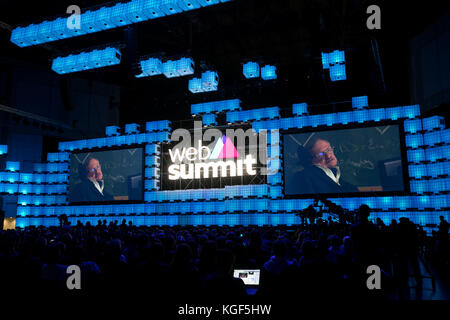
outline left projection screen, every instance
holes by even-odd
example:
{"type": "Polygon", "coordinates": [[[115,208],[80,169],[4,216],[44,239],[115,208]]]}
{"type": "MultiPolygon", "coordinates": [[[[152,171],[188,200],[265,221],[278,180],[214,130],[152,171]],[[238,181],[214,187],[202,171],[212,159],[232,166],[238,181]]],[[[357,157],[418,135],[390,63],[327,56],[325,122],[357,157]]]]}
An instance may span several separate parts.
{"type": "Polygon", "coordinates": [[[70,159],[69,194],[69,203],[89,203],[128,202],[136,202],[143,201],[143,178],[144,169],[143,148],[130,148],[126,149],[76,153],[71,154],[70,159]]]}

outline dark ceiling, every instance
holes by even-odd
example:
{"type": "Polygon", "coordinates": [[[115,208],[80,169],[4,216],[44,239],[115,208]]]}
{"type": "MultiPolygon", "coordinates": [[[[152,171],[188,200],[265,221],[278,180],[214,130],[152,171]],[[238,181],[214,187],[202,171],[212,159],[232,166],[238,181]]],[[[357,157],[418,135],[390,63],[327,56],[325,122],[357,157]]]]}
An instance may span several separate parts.
{"type": "MultiPolygon", "coordinates": [[[[27,61],[50,69],[51,57],[110,43],[120,43],[123,47],[123,58],[120,66],[67,75],[63,77],[78,77],[110,83],[121,86],[121,123],[127,123],[136,121],[165,119],[176,120],[188,118],[190,103],[240,97],[245,108],[272,106],[289,107],[292,103],[305,101],[311,104],[327,104],[332,102],[349,100],[352,96],[368,95],[370,104],[394,105],[410,103],[408,47],[409,40],[448,10],[448,5],[437,1],[428,1],[419,5],[411,1],[375,1],[355,0],[343,1],[307,0],[234,0],[226,3],[103,32],[55,42],[38,47],[20,48],[9,42],[9,32],[0,29],[1,57],[18,61],[27,61]],[[205,94],[192,94],[187,90],[187,77],[168,79],[163,76],[135,79],[137,57],[160,53],[166,57],[173,56],[191,55],[196,63],[196,73],[208,68],[216,68],[220,77],[219,91],[205,94]],[[342,48],[346,53],[347,81],[330,82],[327,72],[323,73],[320,56],[321,51],[329,51],[342,48]],[[256,59],[265,63],[277,64],[279,78],[275,81],[246,80],[242,74],[242,63],[250,59],[256,59]],[[366,8],[373,3],[381,7],[382,30],[368,30],[366,26],[366,8]],[[375,62],[372,47],[375,39],[378,45],[383,69],[384,83],[381,78],[379,66],[375,62]]],[[[13,26],[39,21],[55,16],[61,16],[73,2],[64,0],[54,1],[44,0],[29,2],[14,0],[2,0],[0,6],[0,21],[13,26]]],[[[101,1],[84,0],[77,3],[84,11],[87,7],[105,4],[101,1]]]]}

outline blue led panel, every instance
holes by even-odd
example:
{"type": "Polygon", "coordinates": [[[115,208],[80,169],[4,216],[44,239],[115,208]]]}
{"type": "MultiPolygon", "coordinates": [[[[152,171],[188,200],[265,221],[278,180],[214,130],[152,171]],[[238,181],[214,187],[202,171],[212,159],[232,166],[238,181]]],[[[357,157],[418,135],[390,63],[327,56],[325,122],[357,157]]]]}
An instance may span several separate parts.
{"type": "Polygon", "coordinates": [[[53,25],[53,21],[45,21],[41,23],[40,22],[38,29],[38,37],[40,38],[40,42],[45,43],[43,42],[48,42],[53,41],[58,39],[54,34],[53,36],[52,29],[53,25]]]}
{"type": "Polygon", "coordinates": [[[18,28],[13,29],[11,33],[10,41],[20,47],[24,47],[30,45],[30,43],[26,43],[24,35],[26,28],[22,27],[16,27],[18,28]]]}
{"type": "Polygon", "coordinates": [[[293,104],[293,111],[292,111],[294,115],[304,115],[308,113],[308,107],[307,103],[299,103],[297,104],[293,104]]]}
{"type": "Polygon", "coordinates": [[[422,120],[423,126],[423,130],[428,131],[432,131],[438,129],[445,129],[445,122],[443,117],[439,116],[431,116],[433,117],[425,118],[422,120]]]}
{"type": "Polygon", "coordinates": [[[408,162],[418,163],[422,161],[425,161],[425,150],[423,149],[416,149],[414,150],[407,150],[407,156],[408,162]]]}
{"type": "Polygon", "coordinates": [[[444,175],[444,163],[432,163],[426,165],[427,167],[427,172],[428,176],[435,177],[444,175]]]}
{"type": "Polygon", "coordinates": [[[170,124],[171,126],[171,122],[167,120],[160,120],[162,121],[157,121],[147,122],[146,125],[146,130],[147,132],[158,131],[170,131],[171,129],[170,124]]]}
{"type": "MultiPolygon", "coordinates": [[[[93,23],[91,24],[95,25],[95,29],[99,31],[101,30],[105,30],[113,28],[118,26],[112,21],[111,16],[113,7],[102,7],[94,12],[93,17],[93,23]]],[[[84,13],[81,18],[82,20],[82,27],[85,28],[85,20],[83,20],[85,16],[84,17],[84,13]]],[[[94,29],[90,29],[89,33],[90,32],[93,32],[94,29]]]]}
{"type": "Polygon", "coordinates": [[[176,67],[177,71],[180,76],[192,75],[194,72],[194,61],[190,58],[182,58],[176,61],[176,67]]]}
{"type": "Polygon", "coordinates": [[[370,109],[369,112],[369,120],[372,121],[380,121],[385,119],[386,118],[385,109],[370,109]]]}
{"type": "Polygon", "coordinates": [[[414,148],[418,148],[418,147],[423,145],[423,139],[424,139],[422,134],[415,134],[411,135],[405,135],[406,147],[414,148]]]}
{"type": "Polygon", "coordinates": [[[179,6],[181,7],[186,11],[199,8],[201,7],[200,2],[199,4],[198,0],[183,0],[179,1],[179,6]]]}
{"type": "Polygon", "coordinates": [[[82,53],[75,55],[71,55],[64,57],[58,57],[54,59],[52,65],[52,69],[59,74],[63,74],[67,73],[76,72],[82,70],[98,68],[107,66],[116,65],[120,63],[121,57],[120,51],[115,48],[109,47],[101,50],[95,50],[88,52],[82,53]],[[79,64],[77,59],[82,59],[84,62],[84,64],[79,64]]]}
{"type": "Polygon", "coordinates": [[[238,99],[234,99],[230,100],[224,100],[204,103],[194,104],[191,105],[191,114],[198,114],[211,113],[228,111],[241,110],[241,106],[240,105],[241,101],[238,99]]]}
{"type": "Polygon", "coordinates": [[[116,26],[122,26],[130,24],[132,22],[128,15],[127,16],[128,10],[128,4],[126,3],[119,3],[117,4],[111,8],[110,19],[110,23],[116,26]]]}
{"type": "Polygon", "coordinates": [[[243,73],[244,77],[248,79],[253,78],[258,78],[260,75],[260,70],[259,66],[257,62],[249,62],[244,64],[243,65],[243,73]]]}
{"type": "Polygon", "coordinates": [[[404,129],[406,133],[411,133],[413,134],[422,131],[422,123],[421,119],[414,119],[412,120],[406,120],[402,123],[404,123],[404,129]]]}
{"type": "Polygon", "coordinates": [[[150,19],[158,18],[166,15],[165,13],[159,6],[160,1],[158,0],[145,0],[143,6],[143,14],[149,18],[150,19]]]}
{"type": "Polygon", "coordinates": [[[27,195],[31,193],[32,191],[32,185],[28,184],[20,184],[18,190],[19,193],[25,195],[27,195]]]}
{"type": "Polygon", "coordinates": [[[125,133],[128,134],[132,134],[139,133],[140,127],[139,125],[135,123],[130,123],[132,124],[126,124],[125,127],[125,133]]]}
{"type": "Polygon", "coordinates": [[[445,179],[434,179],[428,181],[428,188],[429,192],[435,193],[439,193],[443,191],[447,191],[446,188],[446,183],[445,179]]]}
{"type": "Polygon", "coordinates": [[[68,38],[73,36],[73,32],[67,28],[67,18],[57,18],[56,20],[52,21],[52,27],[51,32],[52,36],[58,39],[63,39],[68,38]]]}
{"type": "Polygon", "coordinates": [[[331,126],[335,124],[337,120],[337,113],[333,113],[329,114],[324,114],[322,118],[325,125],[326,124],[327,126],[331,126]]]}
{"type": "Polygon", "coordinates": [[[87,33],[91,33],[106,29],[108,27],[112,27],[111,25],[107,24],[108,25],[101,24],[97,25],[96,23],[97,19],[99,19],[101,17],[107,14],[105,8],[100,8],[99,10],[93,11],[87,11],[81,14],[81,26],[83,31],[87,33]],[[99,17],[99,18],[96,18],[97,13],[99,13],[99,17]]]}
{"type": "Polygon", "coordinates": [[[336,65],[330,67],[330,77],[331,81],[337,81],[346,80],[346,74],[345,65],[336,65]]]}
{"type": "Polygon", "coordinates": [[[143,7],[145,0],[133,0],[126,4],[126,7],[125,12],[126,16],[131,23],[135,23],[147,20],[150,18],[143,13],[143,7]]]}
{"type": "Polygon", "coordinates": [[[353,122],[354,122],[354,113],[351,111],[347,112],[341,112],[337,114],[337,123],[346,124],[353,122]]]}
{"type": "Polygon", "coordinates": [[[20,169],[20,162],[11,161],[7,161],[6,164],[5,170],[10,171],[19,171],[20,169]]]}
{"type": "Polygon", "coordinates": [[[28,183],[33,182],[33,174],[29,173],[20,173],[19,181],[23,183],[28,183]]]}
{"type": "Polygon", "coordinates": [[[203,6],[207,6],[219,3],[219,0],[196,0],[203,6]]]}
{"type": "Polygon", "coordinates": [[[177,68],[177,63],[176,61],[168,60],[162,64],[162,72],[167,78],[171,78],[180,76],[180,75],[177,68]]]}
{"type": "Polygon", "coordinates": [[[450,145],[446,145],[441,147],[440,148],[442,156],[443,160],[444,159],[450,160],[450,145]]]}
{"type": "Polygon", "coordinates": [[[144,75],[149,76],[153,76],[157,75],[162,74],[162,63],[160,59],[156,58],[151,58],[149,59],[140,61],[142,71],[144,75]]]}
{"type": "Polygon", "coordinates": [[[46,182],[46,175],[44,174],[37,173],[33,173],[33,183],[41,184],[46,182]]]}
{"type": "Polygon", "coordinates": [[[24,41],[25,43],[29,43],[30,45],[34,45],[42,43],[43,42],[39,40],[38,33],[39,25],[33,24],[31,24],[25,28],[23,36],[24,37],[24,41]]]}
{"type": "Polygon", "coordinates": [[[408,106],[404,106],[403,109],[404,117],[411,119],[413,119],[419,116],[420,116],[420,106],[418,105],[412,105],[408,106]]]}
{"type": "Polygon", "coordinates": [[[261,71],[261,78],[264,80],[272,80],[277,79],[276,68],[276,66],[268,65],[264,66],[263,66],[260,71],[261,71]]]}
{"type": "Polygon", "coordinates": [[[216,91],[217,91],[218,87],[219,79],[217,72],[213,71],[204,71],[206,72],[202,73],[201,77],[203,92],[216,91]]]}
{"type": "Polygon", "coordinates": [[[344,51],[336,50],[332,52],[330,52],[328,57],[330,66],[340,64],[345,63],[345,55],[344,51]]]}
{"type": "Polygon", "coordinates": [[[426,160],[431,162],[435,162],[437,160],[445,158],[442,151],[444,150],[440,147],[435,147],[433,148],[428,148],[425,150],[426,160]]]}
{"type": "Polygon", "coordinates": [[[431,132],[426,132],[423,136],[423,140],[425,145],[430,146],[436,145],[441,143],[442,142],[441,131],[435,131],[431,132]]]}
{"type": "Polygon", "coordinates": [[[159,7],[162,11],[168,15],[179,13],[180,13],[183,11],[178,4],[179,1],[177,0],[160,0],[159,7]]]}
{"type": "Polygon", "coordinates": [[[208,126],[213,125],[217,125],[216,119],[216,115],[214,114],[205,114],[202,116],[202,120],[203,124],[208,126]]]}
{"type": "Polygon", "coordinates": [[[7,184],[9,185],[4,185],[4,192],[8,193],[9,194],[14,194],[18,192],[18,184],[7,184]]]}
{"type": "Polygon", "coordinates": [[[403,108],[401,107],[395,107],[393,108],[386,108],[386,118],[388,119],[395,120],[399,119],[403,117],[403,108]]]}
{"type": "Polygon", "coordinates": [[[107,126],[105,130],[106,130],[106,136],[110,137],[111,136],[116,136],[120,135],[120,127],[116,126],[107,126]]]}
{"type": "Polygon", "coordinates": [[[368,110],[357,110],[353,112],[354,120],[359,123],[362,123],[369,120],[369,115],[368,110]]]}
{"type": "Polygon", "coordinates": [[[427,168],[425,164],[420,164],[418,165],[410,165],[408,168],[410,177],[412,177],[418,179],[427,176],[427,168]]]}

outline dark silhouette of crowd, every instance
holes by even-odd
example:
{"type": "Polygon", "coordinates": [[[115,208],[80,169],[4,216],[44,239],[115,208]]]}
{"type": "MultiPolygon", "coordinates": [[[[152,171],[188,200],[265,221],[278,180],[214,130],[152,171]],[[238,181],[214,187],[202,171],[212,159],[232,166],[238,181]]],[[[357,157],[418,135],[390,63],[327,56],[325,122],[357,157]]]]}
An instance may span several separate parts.
{"type": "Polygon", "coordinates": [[[0,262],[1,286],[10,292],[41,294],[99,295],[126,296],[138,295],[158,299],[184,302],[193,301],[243,301],[247,299],[293,299],[354,298],[409,299],[408,281],[413,276],[419,287],[423,281],[419,257],[434,259],[448,269],[449,257],[448,223],[442,217],[438,232],[428,238],[422,228],[415,225],[407,218],[401,218],[386,226],[380,218],[374,223],[370,222],[370,208],[364,205],[359,210],[359,220],[353,224],[335,222],[318,219],[310,224],[295,226],[203,227],[135,226],[125,220],[108,224],[100,219],[96,226],[89,223],[72,225],[65,223],[58,227],[28,227],[24,229],[0,231],[0,262]],[[233,269],[261,269],[261,283],[255,296],[248,296],[243,280],[233,278],[233,269]],[[81,290],[68,290],[66,283],[68,276],[66,270],[69,265],[78,265],[81,271],[81,290]],[[368,265],[380,266],[382,290],[371,290],[367,289],[368,265]]]}

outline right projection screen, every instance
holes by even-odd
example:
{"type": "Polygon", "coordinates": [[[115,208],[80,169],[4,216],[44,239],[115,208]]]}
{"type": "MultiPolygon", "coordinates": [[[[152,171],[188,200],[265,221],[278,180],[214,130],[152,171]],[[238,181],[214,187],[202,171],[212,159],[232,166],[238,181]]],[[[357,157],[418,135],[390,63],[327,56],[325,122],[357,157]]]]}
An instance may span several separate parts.
{"type": "Polygon", "coordinates": [[[405,191],[404,176],[404,162],[402,156],[401,140],[399,125],[393,124],[391,125],[319,131],[312,131],[305,133],[284,133],[283,138],[284,160],[285,194],[289,196],[323,194],[351,194],[365,192],[400,192],[405,191]]]}

